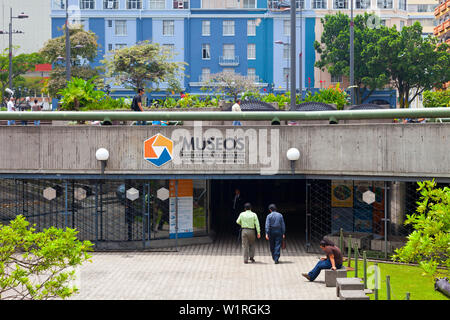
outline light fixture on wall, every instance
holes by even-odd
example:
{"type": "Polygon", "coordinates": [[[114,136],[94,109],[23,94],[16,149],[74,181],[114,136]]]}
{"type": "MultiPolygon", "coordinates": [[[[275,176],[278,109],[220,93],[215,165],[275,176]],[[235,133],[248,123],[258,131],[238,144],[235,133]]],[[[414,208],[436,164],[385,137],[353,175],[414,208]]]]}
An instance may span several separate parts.
{"type": "Polygon", "coordinates": [[[300,157],[300,151],[296,148],[291,148],[287,151],[286,155],[288,159],[291,163],[291,171],[293,175],[295,172],[295,161],[297,161],[300,157]]]}
{"type": "Polygon", "coordinates": [[[103,148],[99,148],[96,152],[96,159],[99,161],[101,161],[101,172],[103,175],[107,164],[107,160],[109,159],[109,152],[107,149],[103,148]]]}

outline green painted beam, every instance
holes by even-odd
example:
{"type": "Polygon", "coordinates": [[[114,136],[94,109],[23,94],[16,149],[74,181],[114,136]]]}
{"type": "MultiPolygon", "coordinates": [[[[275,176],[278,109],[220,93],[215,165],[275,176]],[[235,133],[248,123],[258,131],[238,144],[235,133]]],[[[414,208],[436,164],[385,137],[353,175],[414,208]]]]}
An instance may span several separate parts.
{"type": "Polygon", "coordinates": [[[241,120],[272,121],[275,117],[281,121],[288,120],[351,120],[374,119],[415,118],[450,118],[450,108],[426,108],[421,109],[395,109],[361,110],[323,111],[300,112],[294,111],[276,111],[272,112],[258,111],[249,112],[191,111],[178,111],[174,112],[166,111],[157,111],[135,112],[131,111],[121,112],[91,112],[59,111],[47,112],[43,111],[39,112],[8,112],[4,111],[0,112],[0,120],[65,120],[69,121],[82,120],[97,120],[102,121],[106,119],[113,121],[118,120],[129,121],[144,120],[148,121],[153,120],[180,121],[205,120],[214,120],[218,121],[229,120],[241,120]]]}

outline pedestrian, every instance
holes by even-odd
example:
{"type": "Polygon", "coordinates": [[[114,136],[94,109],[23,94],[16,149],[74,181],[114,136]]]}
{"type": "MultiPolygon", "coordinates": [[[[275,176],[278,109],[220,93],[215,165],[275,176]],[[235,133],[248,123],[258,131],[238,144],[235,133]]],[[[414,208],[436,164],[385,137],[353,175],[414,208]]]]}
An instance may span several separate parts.
{"type": "MultiPolygon", "coordinates": [[[[25,106],[20,107],[20,111],[26,111],[26,109],[31,108],[30,99],[30,97],[26,97],[25,102],[25,106]]],[[[28,121],[26,120],[22,120],[21,123],[23,125],[27,125],[28,121]]]]}
{"type": "Polygon", "coordinates": [[[266,219],[265,228],[266,238],[269,242],[273,261],[277,264],[279,263],[281,245],[282,241],[285,237],[285,224],[284,219],[281,213],[277,212],[277,208],[276,208],[275,204],[270,204],[268,208],[270,212],[266,219]]]}
{"type": "MultiPolygon", "coordinates": [[[[241,105],[241,100],[235,100],[237,101],[233,104],[232,108],[232,112],[241,112],[241,110],[240,103],[241,105]]],[[[236,120],[232,122],[233,126],[240,126],[242,125],[240,121],[236,120]]]]}
{"type": "MultiPolygon", "coordinates": [[[[231,209],[232,219],[233,223],[234,223],[239,216],[243,207],[244,202],[242,197],[241,196],[240,189],[236,188],[235,191],[232,201],[232,211],[231,209]]],[[[238,236],[239,240],[240,230],[239,226],[236,226],[233,224],[233,233],[238,236]]]]}
{"type": "MultiPolygon", "coordinates": [[[[12,112],[16,111],[16,109],[14,103],[14,99],[15,98],[11,97],[8,102],[7,105],[7,110],[8,112],[12,112]]],[[[8,127],[9,125],[13,125],[15,124],[15,120],[8,120],[8,127]]]]}
{"type": "Polygon", "coordinates": [[[343,259],[342,254],[339,248],[335,246],[333,242],[325,238],[320,242],[320,247],[324,252],[327,256],[325,258],[321,258],[313,269],[308,273],[304,273],[301,275],[310,281],[314,281],[317,277],[320,274],[321,270],[328,269],[336,270],[342,268],[343,259]]]}
{"type": "MultiPolygon", "coordinates": [[[[140,88],[139,88],[137,92],[137,95],[135,95],[132,101],[131,108],[134,111],[139,112],[143,112],[142,101],[142,96],[143,96],[145,92],[144,89],[140,88]]],[[[136,125],[146,125],[146,121],[136,121],[136,125]]]]}
{"type": "Polygon", "coordinates": [[[255,262],[254,258],[255,252],[255,244],[256,240],[255,233],[256,232],[258,240],[260,237],[260,227],[258,218],[255,212],[251,212],[251,203],[245,203],[244,206],[245,211],[240,214],[236,222],[236,223],[240,225],[242,230],[242,243],[244,263],[247,264],[249,259],[253,263],[255,262]]]}
{"type": "MultiPolygon", "coordinates": [[[[38,100],[36,99],[34,99],[34,105],[32,105],[31,110],[32,111],[41,111],[41,107],[38,103],[38,100]]],[[[39,126],[40,124],[40,120],[34,120],[34,125],[39,126]]]]}

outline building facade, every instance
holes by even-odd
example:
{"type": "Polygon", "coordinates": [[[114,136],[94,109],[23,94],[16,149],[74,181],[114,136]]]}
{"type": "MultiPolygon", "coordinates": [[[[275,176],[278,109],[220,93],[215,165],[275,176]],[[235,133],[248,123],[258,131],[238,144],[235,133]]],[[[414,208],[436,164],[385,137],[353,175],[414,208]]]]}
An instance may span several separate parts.
{"type": "MultiPolygon", "coordinates": [[[[433,31],[434,35],[440,38],[442,42],[445,42],[450,45],[450,0],[444,1],[446,0],[440,0],[434,11],[435,16],[437,24],[433,31]]],[[[446,82],[446,88],[450,88],[450,82],[446,82]]]]}

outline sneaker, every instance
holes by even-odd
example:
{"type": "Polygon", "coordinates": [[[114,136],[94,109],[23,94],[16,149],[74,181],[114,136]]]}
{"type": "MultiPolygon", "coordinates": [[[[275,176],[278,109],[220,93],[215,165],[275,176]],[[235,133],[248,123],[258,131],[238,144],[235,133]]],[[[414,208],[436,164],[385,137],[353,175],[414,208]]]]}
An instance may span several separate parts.
{"type": "Polygon", "coordinates": [[[302,276],[309,280],[310,281],[311,281],[309,275],[306,273],[302,273],[302,276]]]}
{"type": "Polygon", "coordinates": [[[278,264],[279,264],[279,261],[277,260],[273,263],[278,264]]]}
{"type": "Polygon", "coordinates": [[[255,259],[254,258],[250,258],[250,261],[253,263],[255,263],[255,259]]]}

